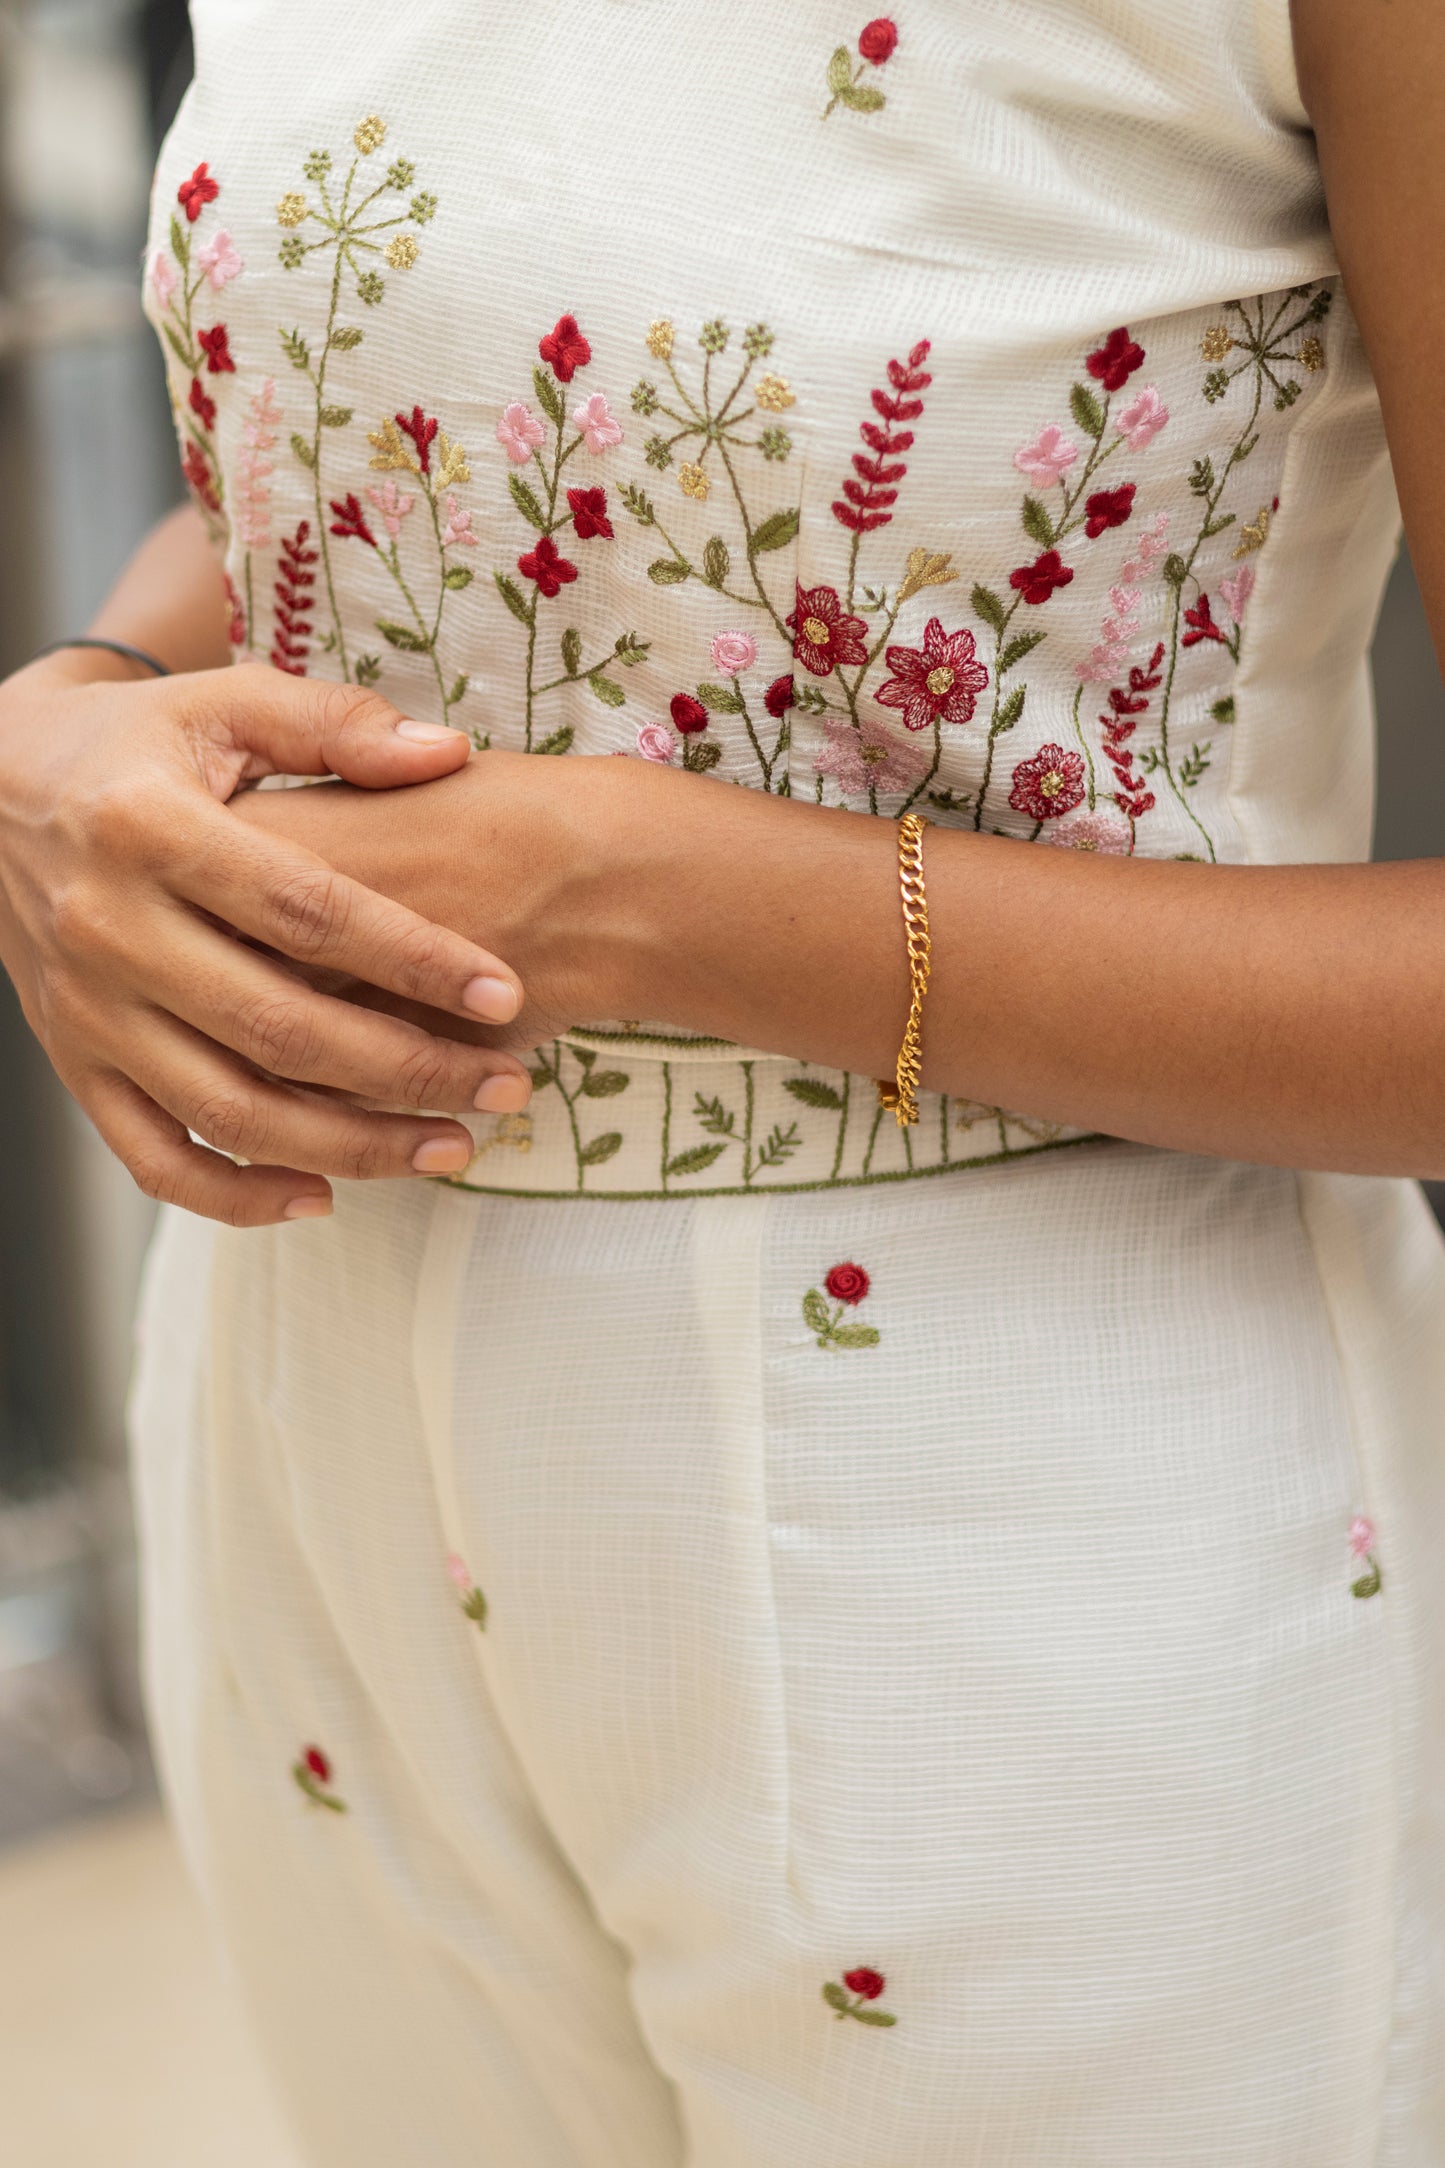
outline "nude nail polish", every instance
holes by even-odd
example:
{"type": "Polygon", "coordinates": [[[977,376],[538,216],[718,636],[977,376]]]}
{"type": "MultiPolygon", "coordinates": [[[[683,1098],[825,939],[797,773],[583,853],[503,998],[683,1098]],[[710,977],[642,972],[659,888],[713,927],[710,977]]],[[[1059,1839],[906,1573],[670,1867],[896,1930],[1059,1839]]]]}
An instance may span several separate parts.
{"type": "Polygon", "coordinates": [[[516,990],[511,984],[492,976],[478,976],[469,981],[462,993],[462,1006],[470,1013],[488,1022],[507,1023],[515,1017],[520,1006],[516,990]]]}
{"type": "Polygon", "coordinates": [[[424,1141],[414,1153],[411,1164],[414,1170],[423,1174],[436,1174],[460,1172],[468,1165],[472,1155],[472,1147],[469,1140],[451,1137],[446,1137],[424,1141]]]}
{"type": "Polygon", "coordinates": [[[283,1217],[289,1221],[333,1216],[334,1202],[329,1196],[312,1193],[293,1198],[285,1207],[283,1217]]]}
{"type": "Polygon", "coordinates": [[[467,736],[464,732],[442,725],[403,718],[395,727],[395,735],[416,743],[432,745],[467,736]]]}
{"type": "Polygon", "coordinates": [[[532,1094],[531,1084],[527,1078],[509,1074],[490,1077],[479,1087],[474,1100],[475,1109],[482,1112],[505,1113],[521,1111],[528,1103],[532,1094]]]}

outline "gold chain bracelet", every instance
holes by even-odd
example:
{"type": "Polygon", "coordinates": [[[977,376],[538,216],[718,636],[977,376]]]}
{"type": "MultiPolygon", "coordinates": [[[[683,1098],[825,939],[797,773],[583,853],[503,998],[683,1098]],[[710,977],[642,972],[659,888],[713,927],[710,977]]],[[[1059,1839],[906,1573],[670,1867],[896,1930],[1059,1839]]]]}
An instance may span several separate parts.
{"type": "Polygon", "coordinates": [[[894,1113],[900,1129],[919,1122],[918,1093],[922,1070],[922,1013],[931,971],[931,946],[923,860],[923,838],[927,823],[915,814],[906,814],[899,823],[898,861],[901,898],[911,982],[911,1007],[898,1058],[895,1083],[878,1083],[879,1105],[894,1113]]]}

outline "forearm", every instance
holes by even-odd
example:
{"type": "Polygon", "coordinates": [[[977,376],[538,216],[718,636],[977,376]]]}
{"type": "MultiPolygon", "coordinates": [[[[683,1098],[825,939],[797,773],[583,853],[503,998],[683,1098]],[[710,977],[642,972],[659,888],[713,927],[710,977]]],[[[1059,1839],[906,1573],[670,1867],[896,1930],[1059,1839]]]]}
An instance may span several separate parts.
{"type": "MultiPolygon", "coordinates": [[[[230,662],[229,609],[221,567],[197,511],[186,505],[159,522],[133,553],[87,630],[93,635],[123,641],[154,654],[176,673],[223,667],[230,662]]],[[[87,676],[98,674],[92,658],[85,666],[87,676]]]]}

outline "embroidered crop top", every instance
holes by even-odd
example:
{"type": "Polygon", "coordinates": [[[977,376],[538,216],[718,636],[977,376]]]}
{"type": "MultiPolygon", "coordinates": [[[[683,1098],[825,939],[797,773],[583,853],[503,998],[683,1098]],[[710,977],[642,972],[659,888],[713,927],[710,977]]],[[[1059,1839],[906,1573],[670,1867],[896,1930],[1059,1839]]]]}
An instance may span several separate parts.
{"type": "MultiPolygon", "coordinates": [[[[195,0],[198,74],[159,163],[146,304],[165,344],[187,482],[227,559],[235,649],[286,670],[379,685],[401,706],[542,757],[616,753],[892,819],[905,810],[1050,846],[1217,861],[1358,859],[1370,846],[1372,742],[1366,651],[1398,524],[1376,396],[1336,275],[1312,142],[1294,81],[1286,0],[910,0],[866,24],[827,0],[739,0],[723,14],[697,0],[308,0],[195,0]]],[[[637,1025],[609,1025],[540,1049],[530,1113],[479,1121],[470,1187],[641,1196],[886,1181],[1058,1147],[1070,1133],[964,1100],[925,1096],[921,1128],[899,1135],[865,1081],[637,1025]]]]}

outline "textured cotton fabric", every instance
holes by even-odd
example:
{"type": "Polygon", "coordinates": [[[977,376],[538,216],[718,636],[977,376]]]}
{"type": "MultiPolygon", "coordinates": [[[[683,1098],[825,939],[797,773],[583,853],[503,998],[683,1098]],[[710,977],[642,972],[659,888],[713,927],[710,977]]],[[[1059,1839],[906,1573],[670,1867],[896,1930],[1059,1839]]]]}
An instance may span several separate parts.
{"type": "MultiPolygon", "coordinates": [[[[477,1155],[462,1184],[340,1188],[334,1221],[241,1235],[169,1216],[150,1271],[136,1412],[152,1700],[170,1799],[316,2168],[1177,2168],[1445,2168],[1441,1743],[1445,1249],[1416,1188],[1153,1152],[935,1094],[911,1136],[877,1121],[871,1082],[673,1034],[666,1019],[596,1021],[539,1052],[532,1110],[476,1125],[477,1155]]],[[[196,82],[161,161],[146,287],[169,357],[188,479],[227,556],[236,647],[296,673],[379,683],[398,704],[542,756],[664,758],[696,777],[1072,847],[1232,862],[1359,859],[1369,848],[1371,732],[1364,654],[1397,525],[1377,403],[1332,257],[1282,0],[924,0],[865,26],[823,7],[618,0],[520,6],[203,0],[196,82]]]]}

